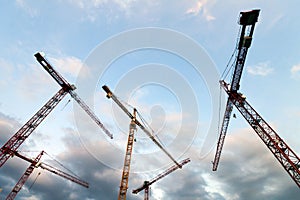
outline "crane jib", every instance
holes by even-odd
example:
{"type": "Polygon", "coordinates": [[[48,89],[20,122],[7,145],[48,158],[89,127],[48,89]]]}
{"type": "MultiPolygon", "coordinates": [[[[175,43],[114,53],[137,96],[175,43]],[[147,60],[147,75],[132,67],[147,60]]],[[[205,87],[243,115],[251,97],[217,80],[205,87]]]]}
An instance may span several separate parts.
{"type": "Polygon", "coordinates": [[[39,52],[34,55],[35,56],[37,60],[50,75],[55,79],[57,83],[67,91],[72,90],[74,90],[74,88],[56,71],[55,70],[47,60],[46,60],[39,52]]]}
{"type": "MultiPolygon", "coordinates": [[[[150,138],[169,158],[180,168],[181,168],[181,166],[168,152],[153,136],[149,130],[147,130],[136,118],[135,122],[137,126],[138,125],[150,138]]],[[[128,110],[119,100],[111,91],[108,87],[109,86],[103,85],[102,87],[105,92],[107,93],[107,97],[112,99],[132,120],[133,118],[133,116],[128,110]]]]}

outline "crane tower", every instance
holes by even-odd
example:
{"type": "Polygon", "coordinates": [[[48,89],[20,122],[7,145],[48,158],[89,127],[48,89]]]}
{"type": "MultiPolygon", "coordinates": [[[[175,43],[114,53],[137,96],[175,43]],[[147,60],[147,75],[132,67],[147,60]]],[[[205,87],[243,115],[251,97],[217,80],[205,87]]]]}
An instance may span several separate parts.
{"type": "Polygon", "coordinates": [[[126,200],[126,195],[128,187],[128,182],[129,178],[130,168],[131,158],[134,140],[134,135],[136,131],[136,126],[135,122],[136,118],[136,109],[134,109],[133,113],[133,117],[130,124],[127,146],[125,156],[124,164],[123,169],[122,176],[121,180],[119,193],[118,200],[126,200]]]}
{"type": "Polygon", "coordinates": [[[249,12],[241,12],[240,23],[243,27],[246,26],[251,26],[250,35],[248,40],[248,36],[243,36],[243,32],[244,28],[242,28],[242,33],[238,49],[239,51],[236,61],[234,72],[232,79],[231,86],[223,80],[220,81],[220,86],[224,89],[228,96],[227,104],[225,112],[222,126],[221,131],[218,142],[214,161],[213,162],[213,171],[216,171],[219,161],[226,134],[233,105],[237,108],[242,115],[249,124],[261,139],[275,157],[299,187],[300,187],[300,160],[298,156],[257,112],[246,100],[242,93],[238,92],[240,80],[247,50],[250,46],[254,25],[258,18],[259,10],[253,10],[249,12]]]}
{"type": "MultiPolygon", "coordinates": [[[[236,93],[240,86],[239,83],[241,78],[242,72],[245,62],[249,46],[250,47],[255,26],[256,21],[257,22],[259,14],[259,10],[253,10],[248,12],[240,12],[240,18],[239,23],[242,27],[239,40],[238,47],[238,53],[236,57],[235,64],[234,72],[232,78],[230,91],[233,93],[236,93]],[[246,31],[247,28],[250,31],[246,31]]],[[[224,116],[222,125],[219,139],[217,144],[217,148],[215,156],[213,163],[213,171],[216,171],[219,163],[221,152],[223,147],[226,134],[230,118],[231,113],[233,108],[233,105],[229,98],[228,98],[224,116]]]]}

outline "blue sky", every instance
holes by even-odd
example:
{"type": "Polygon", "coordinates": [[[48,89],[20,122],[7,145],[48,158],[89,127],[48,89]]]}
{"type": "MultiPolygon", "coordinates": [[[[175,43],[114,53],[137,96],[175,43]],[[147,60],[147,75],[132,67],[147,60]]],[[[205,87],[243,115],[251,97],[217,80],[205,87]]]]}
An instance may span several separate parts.
{"type": "MultiPolygon", "coordinates": [[[[210,130],[210,125],[218,123],[212,120],[218,100],[210,91],[210,85],[207,80],[216,77],[204,77],[205,73],[198,73],[189,59],[171,50],[161,49],[157,46],[163,46],[189,52],[189,56],[205,60],[201,69],[216,70],[219,74],[223,72],[232,53],[238,36],[239,25],[237,23],[240,11],[260,8],[261,12],[254,33],[254,38],[248,54],[241,82],[241,92],[245,94],[249,102],[277,132],[296,153],[300,151],[300,144],[298,139],[300,110],[299,102],[300,64],[300,47],[298,4],[296,0],[266,2],[261,0],[251,1],[214,0],[182,1],[91,0],[41,1],[16,0],[4,2],[0,9],[0,86],[1,90],[0,107],[1,144],[5,143],[34,113],[60,89],[57,84],[38,63],[33,56],[38,51],[45,51],[46,57],[69,82],[76,84],[78,93],[93,109],[106,126],[114,135],[114,140],[110,140],[86,116],[67,95],[63,100],[20,148],[30,156],[36,156],[38,151],[44,150],[62,162],[91,184],[91,189],[85,189],[49,174],[43,173],[32,189],[28,190],[39,169],[33,174],[19,194],[17,199],[53,199],[53,193],[56,199],[116,199],[120,181],[129,122],[129,118],[110,100],[106,98],[101,86],[105,83],[123,100],[136,107],[151,125],[172,155],[178,159],[191,158],[193,162],[152,186],[152,199],[295,199],[300,195],[299,189],[236,110],[237,118],[231,120],[218,172],[212,172],[210,162],[213,158],[215,149],[212,145],[201,149],[205,141],[216,139],[218,133],[215,125],[210,130]],[[136,41],[116,39],[132,31],[150,28],[170,31],[170,37],[163,36],[152,39],[152,35],[136,34],[136,41]],[[108,64],[101,59],[135,45],[139,45],[135,41],[155,42],[153,47],[136,49],[117,56],[108,64]],[[174,35],[181,36],[203,50],[192,48],[179,40],[170,40],[174,35]],[[205,151],[206,157],[201,157],[201,151],[205,151]]],[[[134,145],[131,174],[129,182],[128,199],[143,199],[142,195],[131,195],[130,191],[171,165],[170,161],[149,141],[145,134],[139,130],[136,135],[137,141],[134,145]]],[[[0,170],[0,198],[5,197],[25,170],[28,164],[13,157],[0,170]]],[[[45,162],[51,162],[50,158],[44,157],[45,162]]],[[[221,105],[226,103],[223,98],[221,105]]],[[[217,81],[213,87],[218,87],[217,81]]]]}

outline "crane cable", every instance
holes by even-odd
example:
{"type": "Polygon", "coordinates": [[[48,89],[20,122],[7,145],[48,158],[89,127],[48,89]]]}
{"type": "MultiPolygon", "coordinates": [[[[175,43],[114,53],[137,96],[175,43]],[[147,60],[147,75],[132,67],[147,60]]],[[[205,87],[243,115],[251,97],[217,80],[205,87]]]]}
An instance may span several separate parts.
{"type": "Polygon", "coordinates": [[[146,128],[150,129],[153,137],[157,138],[157,139],[161,145],[165,148],[166,147],[157,135],[154,134],[154,132],[155,132],[147,122],[142,116],[140,112],[133,106],[120,98],[119,97],[115,95],[118,100],[122,103],[133,109],[136,109],[137,114],[141,120],[141,122],[146,128]]]}
{"type": "Polygon", "coordinates": [[[134,109],[134,106],[131,105],[125,101],[114,94],[114,95],[121,103],[126,105],[131,108],[134,109]]]}
{"type": "Polygon", "coordinates": [[[166,147],[160,139],[157,134],[154,134],[154,131],[151,127],[147,122],[137,110],[137,113],[139,117],[144,125],[146,127],[151,130],[152,136],[156,138],[157,138],[157,139],[161,145],[165,148],[166,148],[166,147]]]}
{"type": "Polygon", "coordinates": [[[63,111],[67,105],[71,102],[71,99],[69,99],[66,104],[62,107],[61,111],[63,111]]]}
{"type": "MultiPolygon", "coordinates": [[[[232,54],[226,66],[226,67],[221,76],[220,79],[223,80],[228,76],[229,72],[233,69],[234,65],[235,62],[233,62],[232,62],[231,66],[230,64],[231,62],[233,58],[234,56],[235,58],[235,60],[236,62],[237,57],[235,56],[237,52],[239,40],[239,37],[237,37],[236,44],[232,54]],[[229,64],[230,66],[229,68],[229,64]]],[[[238,36],[241,32],[241,28],[240,26],[238,33],[238,36]]]]}
{"type": "MultiPolygon", "coordinates": [[[[233,68],[234,66],[235,61],[236,63],[237,57],[235,55],[236,55],[238,48],[239,39],[241,38],[237,37],[236,44],[233,52],[227,64],[225,69],[222,74],[220,78],[222,80],[226,79],[229,73],[233,68]],[[232,60],[234,56],[235,56],[235,58],[234,62],[232,62],[231,66],[230,64],[232,60]],[[228,66],[230,65],[230,67],[228,66]]],[[[221,101],[222,89],[220,84],[219,102],[219,108],[218,125],[218,132],[220,132],[220,128],[221,114],[221,101]]],[[[241,28],[240,26],[238,33],[239,36],[241,32],[241,28]]]]}
{"type": "Polygon", "coordinates": [[[222,93],[222,89],[220,84],[219,93],[219,103],[218,108],[219,106],[218,111],[219,109],[218,118],[218,133],[220,133],[220,128],[221,114],[221,101],[222,97],[221,99],[222,93]]]}
{"type": "Polygon", "coordinates": [[[66,170],[79,179],[81,179],[79,176],[72,171],[66,167],[52,156],[45,152],[44,153],[46,154],[53,160],[66,170]]]}
{"type": "Polygon", "coordinates": [[[37,180],[37,179],[41,174],[41,172],[39,172],[33,182],[30,186],[28,190],[30,190],[37,180]]]}

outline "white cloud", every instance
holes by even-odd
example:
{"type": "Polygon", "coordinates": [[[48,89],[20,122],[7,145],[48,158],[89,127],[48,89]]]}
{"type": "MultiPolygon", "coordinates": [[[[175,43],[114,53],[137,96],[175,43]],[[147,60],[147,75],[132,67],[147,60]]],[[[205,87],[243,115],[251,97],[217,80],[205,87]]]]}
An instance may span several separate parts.
{"type": "Polygon", "coordinates": [[[72,57],[54,58],[50,59],[53,61],[53,65],[59,69],[59,73],[64,74],[68,74],[74,77],[75,77],[79,74],[80,70],[83,65],[82,61],[80,59],[70,56],[72,57]]]}
{"type": "Polygon", "coordinates": [[[216,18],[210,14],[210,6],[214,5],[214,1],[203,0],[191,1],[175,1],[171,3],[167,1],[158,1],[146,0],[142,1],[132,0],[113,0],[109,1],[105,0],[93,0],[89,1],[77,0],[70,0],[71,4],[79,8],[86,14],[83,20],[89,20],[93,22],[97,20],[100,15],[104,14],[108,21],[112,21],[123,18],[137,20],[141,22],[145,23],[145,21],[156,22],[165,19],[165,16],[171,17],[181,17],[185,15],[194,16],[198,16],[202,17],[208,21],[213,20],[216,18]]]}
{"type": "Polygon", "coordinates": [[[123,10],[124,10],[128,9],[131,5],[133,3],[137,1],[135,0],[110,0],[112,1],[104,0],[92,0],[88,1],[80,0],[70,0],[71,3],[76,6],[82,9],[85,9],[98,8],[107,4],[112,3],[116,5],[122,9],[123,10]]]}
{"type": "Polygon", "coordinates": [[[269,65],[269,62],[261,62],[254,66],[248,66],[247,68],[247,72],[252,75],[265,76],[266,76],[273,72],[273,67],[272,69],[269,65]]]}
{"type": "Polygon", "coordinates": [[[207,4],[210,3],[206,0],[200,0],[198,1],[194,4],[194,5],[190,7],[186,10],[185,14],[196,16],[198,16],[202,11],[202,16],[208,21],[214,20],[216,18],[210,14],[207,8],[207,4]]]}
{"type": "Polygon", "coordinates": [[[291,69],[290,71],[291,73],[292,78],[297,79],[299,79],[300,81],[300,64],[296,64],[298,65],[294,65],[291,69]]]}

